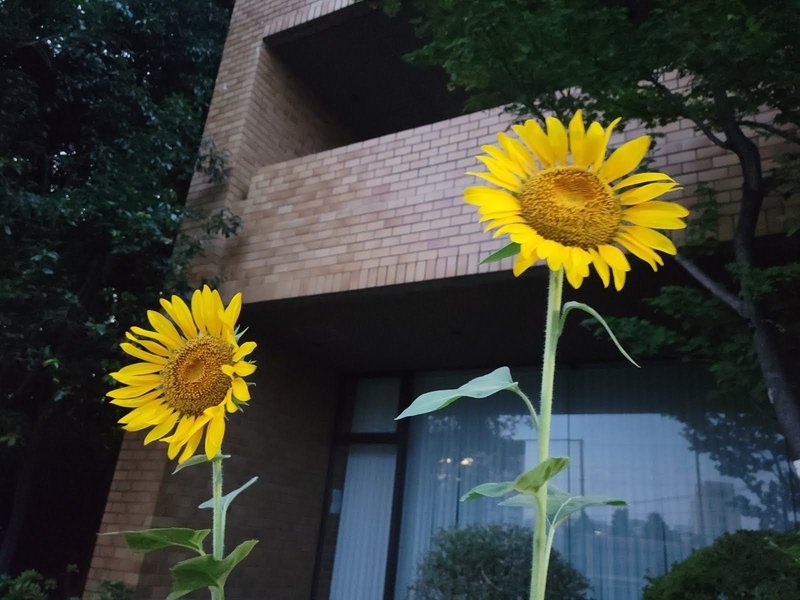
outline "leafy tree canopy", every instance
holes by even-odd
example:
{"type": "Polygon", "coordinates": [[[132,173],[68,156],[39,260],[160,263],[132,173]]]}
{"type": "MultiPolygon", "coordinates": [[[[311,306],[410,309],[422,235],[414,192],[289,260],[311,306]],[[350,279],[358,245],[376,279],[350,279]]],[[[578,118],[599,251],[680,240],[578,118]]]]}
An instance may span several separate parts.
{"type": "MultiPolygon", "coordinates": [[[[686,118],[714,144],[736,156],[741,170],[742,182],[733,245],[734,259],[727,272],[711,275],[693,261],[699,252],[683,249],[677,260],[716,301],[694,306],[705,311],[705,330],[729,331],[749,345],[763,382],[762,397],[769,397],[789,448],[789,457],[800,478],[800,406],[796,381],[786,364],[791,363],[791,332],[797,330],[797,312],[776,307],[775,294],[799,284],[796,241],[783,246],[790,250],[759,263],[755,250],[755,230],[768,192],[788,198],[798,194],[798,155],[793,151],[780,158],[777,169],[763,159],[757,138],[770,135],[791,143],[800,143],[800,41],[796,35],[800,22],[800,1],[766,2],[752,0],[386,0],[387,9],[408,15],[424,43],[410,58],[415,62],[444,66],[452,85],[470,92],[469,110],[510,103],[519,114],[540,117],[551,112],[564,119],[580,107],[595,114],[639,120],[647,126],[664,126],[686,118]],[[732,313],[720,316],[720,307],[732,313]]],[[[715,197],[709,190],[710,203],[696,203],[694,214],[714,234],[702,236],[703,246],[716,246],[715,197]]],[[[702,341],[652,325],[652,346],[679,346],[702,341]]],[[[796,233],[799,219],[788,211],[784,229],[790,236],[796,233]]],[[[718,376],[731,376],[737,366],[714,362],[718,376]]],[[[682,348],[682,354],[704,354],[703,348],[682,348]]]]}
{"type": "MultiPolygon", "coordinates": [[[[175,3],[152,0],[5,0],[0,2],[0,291],[0,462],[15,467],[0,467],[0,505],[9,502],[15,476],[26,471],[20,448],[31,448],[42,426],[81,427],[94,433],[113,420],[114,413],[100,404],[108,385],[103,376],[117,359],[121,334],[164,290],[179,291],[188,259],[200,250],[203,240],[180,235],[179,227],[187,212],[183,205],[191,176],[198,168],[217,180],[221,174],[220,155],[207,143],[200,164],[197,160],[204,119],[226,32],[231,0],[189,0],[175,3]]],[[[208,234],[233,233],[238,222],[228,214],[204,217],[208,234]]]]}

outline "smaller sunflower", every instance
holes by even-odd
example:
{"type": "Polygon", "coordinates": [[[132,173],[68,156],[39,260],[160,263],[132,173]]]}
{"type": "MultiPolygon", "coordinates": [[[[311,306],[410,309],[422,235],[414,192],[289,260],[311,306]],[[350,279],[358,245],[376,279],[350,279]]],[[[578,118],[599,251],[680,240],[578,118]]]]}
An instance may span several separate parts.
{"type": "Polygon", "coordinates": [[[140,361],[126,366],[109,375],[125,386],[107,392],[111,403],[131,410],[118,421],[126,431],[137,431],[152,427],[145,439],[145,445],[157,440],[168,442],[168,457],[173,459],[181,452],[178,462],[183,463],[194,454],[205,432],[205,453],[209,461],[220,452],[225,431],[226,411],[232,413],[251,399],[248,386],[243,378],[253,373],[257,366],[243,359],[257,347],[253,341],[239,344],[236,324],[242,305],[242,293],[237,293],[225,308],[217,290],[205,286],[192,294],[190,309],[180,297],[173,295],[170,301],[162,298],[160,302],[169,319],[162,314],[151,310],[147,314],[152,330],[134,326],[125,334],[129,341],[121,344],[122,350],[140,361]]]}
{"type": "Polygon", "coordinates": [[[645,135],[623,144],[606,159],[607,146],[614,128],[621,119],[616,119],[606,129],[597,121],[585,129],[581,111],[577,111],[567,128],[556,118],[547,117],[545,131],[534,119],[512,127],[519,140],[499,132],[498,146],[486,145],[481,148],[486,154],[477,158],[488,167],[489,173],[470,173],[496,186],[474,186],[465,190],[465,202],[478,206],[482,222],[488,221],[487,231],[495,229],[494,236],[507,235],[519,248],[513,271],[516,277],[542,258],[554,272],[563,268],[570,284],[577,289],[593,267],[607,288],[612,274],[617,291],[623,288],[630,265],[620,247],[646,262],[655,270],[665,263],[657,251],[674,255],[677,251],[671,240],[654,229],[681,229],[687,225],[681,220],[689,212],[677,203],[655,200],[664,194],[680,189],[678,183],[662,172],[645,172],[633,174],[649,149],[650,137],[645,135]]]}

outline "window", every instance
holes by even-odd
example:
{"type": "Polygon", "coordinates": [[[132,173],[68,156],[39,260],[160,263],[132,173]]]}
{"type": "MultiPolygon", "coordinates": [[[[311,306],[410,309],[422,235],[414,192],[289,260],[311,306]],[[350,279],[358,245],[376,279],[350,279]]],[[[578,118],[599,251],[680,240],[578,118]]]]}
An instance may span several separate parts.
{"type": "MultiPolygon", "coordinates": [[[[552,433],[552,454],[571,456],[570,468],[553,483],[576,493],[609,495],[627,500],[627,508],[600,507],[576,515],[556,534],[556,551],[592,583],[592,596],[600,600],[639,600],[646,575],[659,575],[696,548],[707,545],[722,533],[743,528],[792,528],[798,518],[787,464],[777,434],[753,435],[760,447],[750,447],[740,434],[748,418],[738,407],[709,405],[707,375],[684,365],[666,364],[637,369],[625,365],[559,369],[552,433]],[[756,466],[751,457],[755,454],[762,458],[756,466]]],[[[521,402],[509,393],[482,400],[465,399],[435,413],[410,419],[406,436],[393,431],[384,446],[350,443],[346,460],[340,520],[333,569],[331,598],[410,598],[419,565],[429,550],[432,537],[438,530],[493,523],[532,525],[532,510],[499,506],[491,498],[459,503],[463,493],[483,482],[508,480],[537,463],[536,438],[521,402]],[[392,534],[392,518],[396,519],[396,535],[392,534]]],[[[387,435],[389,407],[400,392],[399,377],[389,393],[389,380],[364,380],[357,389],[372,388],[371,394],[355,395],[351,424],[387,435]]],[[[478,373],[452,372],[414,374],[408,399],[427,390],[456,387],[478,373]]],[[[538,371],[519,369],[511,370],[528,392],[536,394],[538,371]]]]}

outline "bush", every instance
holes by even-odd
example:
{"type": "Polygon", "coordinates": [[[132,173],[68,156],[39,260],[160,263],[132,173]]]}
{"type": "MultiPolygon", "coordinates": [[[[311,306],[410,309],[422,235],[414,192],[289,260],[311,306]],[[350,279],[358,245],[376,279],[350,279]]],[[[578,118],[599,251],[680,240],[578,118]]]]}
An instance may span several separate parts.
{"type": "MultiPolygon", "coordinates": [[[[459,529],[441,530],[434,536],[430,550],[420,563],[416,580],[409,593],[409,598],[416,600],[522,600],[528,598],[530,581],[532,531],[519,526],[499,525],[474,525],[459,529]]],[[[548,575],[547,600],[586,600],[585,592],[590,588],[586,578],[564,561],[556,551],[552,552],[548,575]]]]}
{"type": "Polygon", "coordinates": [[[17,577],[12,577],[4,574],[0,576],[0,600],[48,600],[50,595],[49,592],[55,589],[55,582],[50,579],[46,579],[34,570],[30,570],[20,573],[17,577]]]}
{"type": "Polygon", "coordinates": [[[649,584],[645,587],[643,600],[718,600],[722,598],[729,600],[784,600],[800,598],[800,535],[747,531],[740,531],[733,534],[723,534],[712,546],[695,551],[683,561],[674,565],[669,572],[662,576],[649,578],[649,584]]]}

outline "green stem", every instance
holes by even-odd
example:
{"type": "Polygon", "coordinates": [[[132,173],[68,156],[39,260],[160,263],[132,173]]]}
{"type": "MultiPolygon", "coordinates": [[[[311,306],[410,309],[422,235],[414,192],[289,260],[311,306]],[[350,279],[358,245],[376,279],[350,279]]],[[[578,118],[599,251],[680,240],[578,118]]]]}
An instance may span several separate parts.
{"type": "MultiPolygon", "coordinates": [[[[213,526],[212,533],[213,557],[218,560],[222,560],[224,556],[225,516],[223,509],[222,493],[223,489],[222,459],[222,455],[218,455],[212,459],[212,481],[213,503],[213,526]]],[[[224,600],[224,591],[222,588],[210,587],[212,600],[224,600]]]]}
{"type": "MultiPolygon", "coordinates": [[[[546,320],[545,339],[540,396],[539,427],[539,462],[545,461],[549,456],[550,432],[557,342],[560,334],[560,319],[563,284],[563,268],[556,271],[550,271],[546,320]]],[[[532,572],[530,591],[530,600],[544,600],[550,549],[552,542],[552,532],[548,533],[546,512],[548,484],[541,485],[536,495],[537,516],[533,538],[532,572]]]]}

